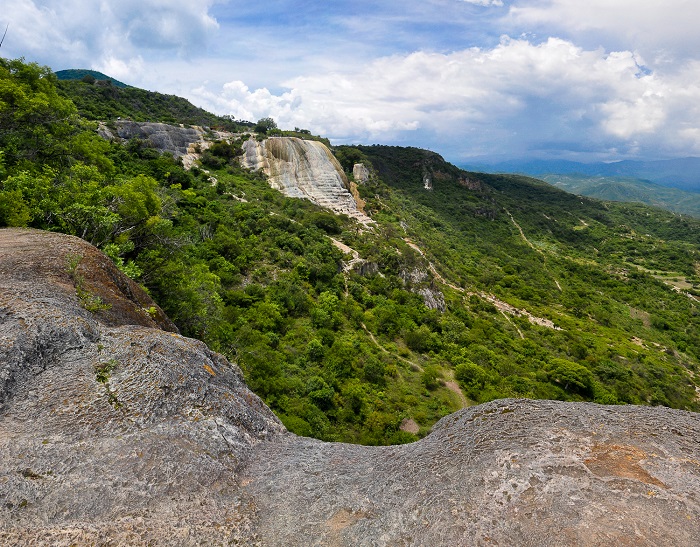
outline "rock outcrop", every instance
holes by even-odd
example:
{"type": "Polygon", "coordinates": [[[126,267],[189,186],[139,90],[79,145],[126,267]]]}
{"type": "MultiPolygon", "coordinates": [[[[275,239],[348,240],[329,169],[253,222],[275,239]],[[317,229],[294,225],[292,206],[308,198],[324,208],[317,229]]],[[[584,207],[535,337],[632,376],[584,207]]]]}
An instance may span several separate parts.
{"type": "Polygon", "coordinates": [[[119,120],[114,122],[116,127],[116,136],[104,123],[100,128],[100,134],[105,138],[112,139],[117,138],[127,141],[134,138],[146,140],[161,153],[168,152],[177,157],[181,157],[191,152],[193,145],[205,143],[203,128],[195,126],[188,127],[171,125],[162,123],[138,122],[127,120],[119,120]]]}
{"type": "Polygon", "coordinates": [[[353,167],[353,177],[356,182],[360,184],[367,183],[370,177],[370,172],[364,164],[360,163],[356,163],[353,167]]]}
{"type": "Polygon", "coordinates": [[[244,155],[242,159],[243,166],[255,170],[262,169],[269,178],[270,185],[290,197],[305,198],[338,214],[345,214],[365,224],[372,222],[360,209],[350,190],[350,185],[340,165],[328,148],[321,142],[290,137],[272,137],[259,142],[252,138],[244,143],[244,155]]]}
{"type": "Polygon", "coordinates": [[[137,122],[129,120],[116,120],[114,124],[115,132],[102,122],[98,130],[98,134],[108,140],[120,140],[124,142],[134,138],[144,140],[161,153],[167,152],[177,158],[181,158],[185,168],[190,169],[201,156],[201,152],[210,147],[212,142],[216,140],[225,140],[229,141],[234,137],[233,133],[208,129],[198,126],[171,125],[162,123],[146,122],[137,122]]]}
{"type": "MultiPolygon", "coordinates": [[[[270,185],[290,197],[305,198],[338,214],[345,214],[367,225],[373,222],[362,210],[364,203],[345,175],[341,166],[327,147],[321,142],[290,137],[275,137],[259,141],[252,137],[244,143],[244,154],[240,161],[243,166],[255,170],[262,169],[269,178],[270,185]]],[[[116,120],[114,130],[101,123],[97,132],[105,139],[127,141],[133,138],[144,140],[161,153],[167,152],[182,160],[184,167],[189,168],[200,158],[201,152],[210,147],[212,140],[230,140],[235,136],[230,133],[209,131],[197,126],[186,127],[157,123],[116,120]]]]}
{"type": "Polygon", "coordinates": [[[5,545],[498,545],[700,545],[700,414],[661,408],[505,399],[463,410],[441,420],[424,440],[404,446],[369,447],[327,443],[291,435],[245,384],[237,367],[199,342],[179,336],[150,299],[119,273],[105,256],[77,238],[28,230],[0,229],[0,544],[5,545]],[[76,270],[86,288],[112,307],[89,313],[76,295],[76,270]]]}

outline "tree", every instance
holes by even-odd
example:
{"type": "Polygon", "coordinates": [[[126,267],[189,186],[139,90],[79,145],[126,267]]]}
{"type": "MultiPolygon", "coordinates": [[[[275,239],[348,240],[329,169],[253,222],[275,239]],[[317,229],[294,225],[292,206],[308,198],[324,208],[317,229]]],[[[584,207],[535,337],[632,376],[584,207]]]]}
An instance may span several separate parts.
{"type": "Polygon", "coordinates": [[[554,358],[550,362],[547,368],[547,373],[550,381],[563,387],[564,391],[577,392],[583,394],[590,394],[593,386],[593,375],[590,370],[583,366],[567,360],[559,358],[554,358]]]}
{"type": "Polygon", "coordinates": [[[71,138],[81,130],[75,105],[58,94],[56,87],[57,78],[49,67],[42,67],[35,63],[25,63],[22,59],[10,60],[0,58],[0,147],[4,152],[4,162],[8,169],[19,165],[21,170],[36,165],[65,166],[69,160],[69,146],[71,138]]]}
{"type": "Polygon", "coordinates": [[[277,125],[273,118],[269,117],[259,119],[254,129],[255,132],[263,134],[267,134],[269,130],[277,129],[277,125]]]}

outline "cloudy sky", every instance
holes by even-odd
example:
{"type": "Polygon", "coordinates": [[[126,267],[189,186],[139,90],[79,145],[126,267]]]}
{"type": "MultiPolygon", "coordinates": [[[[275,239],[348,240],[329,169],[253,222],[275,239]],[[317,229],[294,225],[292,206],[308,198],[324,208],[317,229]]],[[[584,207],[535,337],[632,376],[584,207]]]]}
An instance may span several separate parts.
{"type": "Polygon", "coordinates": [[[234,0],[12,0],[0,12],[0,32],[10,24],[0,55],[34,61],[59,69],[93,68],[137,87],[183,96],[210,111],[252,121],[271,115],[282,129],[307,128],[337,143],[374,143],[408,145],[435,150],[454,162],[528,157],[572,159],[582,161],[700,156],[700,1],[691,0],[270,0],[263,2],[234,0]]]}

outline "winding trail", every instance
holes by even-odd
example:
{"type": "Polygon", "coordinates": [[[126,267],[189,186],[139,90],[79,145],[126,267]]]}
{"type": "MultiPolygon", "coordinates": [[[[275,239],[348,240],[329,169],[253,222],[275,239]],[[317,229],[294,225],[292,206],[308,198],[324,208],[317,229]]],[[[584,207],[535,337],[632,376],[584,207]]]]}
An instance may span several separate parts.
{"type": "MultiPolygon", "coordinates": [[[[517,308],[497,298],[493,295],[487,293],[477,292],[470,292],[447,281],[436,270],[432,263],[428,260],[428,267],[431,272],[439,282],[467,296],[477,296],[493,304],[516,330],[521,338],[525,338],[524,334],[520,330],[505,314],[516,316],[524,316],[533,324],[546,327],[555,330],[563,330],[556,326],[551,320],[535,316],[526,310],[517,308]]],[[[404,238],[405,242],[427,260],[423,251],[413,241],[408,238],[404,238]]],[[[525,237],[518,224],[513,220],[514,224],[518,227],[524,239],[532,248],[541,253],[525,237]]],[[[554,281],[561,292],[561,287],[556,279],[554,281]]]]}
{"type": "MultiPolygon", "coordinates": [[[[472,406],[469,401],[465,396],[454,377],[454,371],[450,369],[446,370],[448,377],[446,380],[442,380],[441,382],[444,387],[457,395],[460,403],[460,408],[466,408],[472,406]]],[[[380,344],[369,330],[363,322],[361,325],[372,341],[382,352],[389,354],[390,352],[380,344]]],[[[418,370],[420,373],[424,371],[423,367],[416,363],[397,355],[392,354],[393,357],[402,361],[408,364],[413,368],[418,370]]]]}
{"type": "Polygon", "coordinates": [[[517,222],[514,218],[512,214],[507,209],[503,209],[507,214],[519,232],[521,237],[526,244],[532,249],[543,257],[543,269],[550,275],[560,293],[562,290],[561,286],[557,279],[549,272],[546,264],[547,256],[542,250],[537,248],[526,236],[521,226],[517,222]]]}
{"type": "Polygon", "coordinates": [[[449,376],[448,379],[443,381],[443,385],[448,389],[453,392],[458,396],[462,408],[466,408],[474,405],[466,398],[454,377],[454,371],[450,369],[447,372],[449,376]]]}
{"type": "Polygon", "coordinates": [[[507,214],[510,218],[512,222],[518,230],[524,242],[531,248],[540,254],[545,255],[542,251],[534,246],[527,238],[521,226],[517,222],[514,218],[512,214],[506,209],[504,209],[507,214]]]}
{"type": "MultiPolygon", "coordinates": [[[[364,323],[360,323],[363,329],[368,335],[372,341],[382,352],[386,354],[390,354],[388,350],[381,345],[376,339],[372,332],[368,329],[364,323]]],[[[425,371],[422,366],[399,355],[391,354],[394,358],[398,359],[410,365],[414,368],[421,372],[425,371]]]]}

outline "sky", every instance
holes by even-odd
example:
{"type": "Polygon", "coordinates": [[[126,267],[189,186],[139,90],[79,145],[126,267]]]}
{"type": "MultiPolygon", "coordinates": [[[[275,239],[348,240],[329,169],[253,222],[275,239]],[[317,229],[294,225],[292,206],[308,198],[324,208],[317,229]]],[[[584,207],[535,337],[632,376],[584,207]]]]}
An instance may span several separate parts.
{"type": "Polygon", "coordinates": [[[0,53],[5,58],[21,57],[55,69],[92,68],[136,87],[182,96],[209,111],[251,121],[271,116],[282,129],[304,128],[329,138],[333,144],[387,144],[419,147],[436,151],[454,163],[530,158],[584,161],[649,160],[700,155],[700,3],[696,0],[302,0],[269,0],[265,2],[221,0],[8,0],[0,13],[0,32],[10,25],[0,53]]]}

